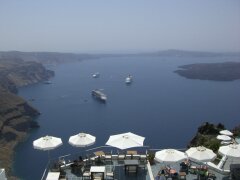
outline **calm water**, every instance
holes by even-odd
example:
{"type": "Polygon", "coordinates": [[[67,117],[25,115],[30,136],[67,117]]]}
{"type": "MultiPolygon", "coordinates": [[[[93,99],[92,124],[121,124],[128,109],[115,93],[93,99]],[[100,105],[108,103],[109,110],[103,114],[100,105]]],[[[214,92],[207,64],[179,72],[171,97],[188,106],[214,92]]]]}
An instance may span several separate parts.
{"type": "Polygon", "coordinates": [[[56,75],[52,80],[53,84],[48,85],[38,84],[20,89],[19,95],[27,99],[33,98],[36,100],[32,104],[42,113],[37,120],[41,127],[30,134],[28,139],[18,147],[15,160],[15,171],[18,176],[28,180],[40,179],[46,165],[48,157],[46,152],[33,149],[32,144],[33,140],[48,134],[62,138],[64,144],[56,150],[51,151],[51,158],[70,153],[76,153],[80,149],[71,147],[68,143],[69,136],[83,131],[94,135],[98,138],[95,146],[104,145],[110,134],[116,134],[130,131],[146,137],[145,145],[149,145],[153,148],[185,148],[187,144],[196,132],[199,125],[203,122],[207,121],[215,123],[221,122],[225,124],[227,128],[231,128],[237,124],[240,118],[240,81],[226,82],[221,82],[194,80],[190,80],[182,77],[173,72],[180,65],[199,62],[208,62],[239,61],[239,59],[219,58],[201,58],[137,57],[123,57],[121,58],[109,58],[85,61],[79,63],[63,64],[51,68],[55,71],[56,75]],[[108,100],[106,104],[100,103],[91,97],[91,89],[100,88],[108,95],[108,100]],[[133,75],[134,81],[130,86],[126,86],[124,79],[129,74],[133,75]],[[100,72],[100,78],[96,79],[92,78],[93,72],[100,72]]]}

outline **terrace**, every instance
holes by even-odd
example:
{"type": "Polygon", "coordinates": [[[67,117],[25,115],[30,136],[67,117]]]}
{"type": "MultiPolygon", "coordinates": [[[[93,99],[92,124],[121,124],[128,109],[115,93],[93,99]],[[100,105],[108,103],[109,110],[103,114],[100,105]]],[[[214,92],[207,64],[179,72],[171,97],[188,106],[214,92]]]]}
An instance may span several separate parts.
{"type": "MultiPolygon", "coordinates": [[[[189,180],[200,179],[220,179],[230,179],[230,172],[221,172],[216,169],[212,168],[206,164],[204,164],[193,162],[189,162],[187,168],[180,165],[181,162],[170,164],[158,163],[150,164],[148,157],[152,154],[161,149],[149,149],[148,147],[134,148],[130,150],[124,151],[119,151],[108,146],[102,146],[97,148],[89,149],[78,154],[73,155],[69,154],[55,159],[51,159],[46,168],[42,177],[42,179],[47,179],[51,176],[62,180],[66,179],[70,180],[87,179],[116,179],[120,180],[124,179],[129,180],[161,180],[163,175],[167,179],[185,179],[189,180]]],[[[239,160],[236,161],[231,163],[237,164],[236,163],[240,164],[239,160]]],[[[229,162],[225,164],[229,166],[229,162]]]]}

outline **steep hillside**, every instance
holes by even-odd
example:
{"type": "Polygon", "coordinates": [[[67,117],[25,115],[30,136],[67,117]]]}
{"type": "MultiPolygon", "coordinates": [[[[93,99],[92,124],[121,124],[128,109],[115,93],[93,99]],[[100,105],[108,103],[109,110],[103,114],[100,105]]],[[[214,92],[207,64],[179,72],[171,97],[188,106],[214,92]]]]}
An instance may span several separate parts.
{"type": "Polygon", "coordinates": [[[0,60],[0,86],[12,92],[16,92],[18,86],[19,87],[24,86],[42,81],[44,81],[48,79],[54,75],[54,71],[46,70],[42,64],[35,62],[26,62],[21,59],[15,59],[3,58],[1,59],[0,60]]]}
{"type": "Polygon", "coordinates": [[[12,158],[14,154],[14,149],[18,143],[22,141],[26,136],[29,130],[33,128],[39,127],[38,123],[34,119],[39,113],[38,111],[22,98],[16,95],[18,87],[24,86],[42,81],[47,80],[54,75],[53,71],[46,70],[42,64],[35,62],[25,62],[20,59],[13,59],[5,58],[0,60],[0,148],[0,167],[5,168],[8,174],[10,174],[11,167],[12,163],[12,158]]]}

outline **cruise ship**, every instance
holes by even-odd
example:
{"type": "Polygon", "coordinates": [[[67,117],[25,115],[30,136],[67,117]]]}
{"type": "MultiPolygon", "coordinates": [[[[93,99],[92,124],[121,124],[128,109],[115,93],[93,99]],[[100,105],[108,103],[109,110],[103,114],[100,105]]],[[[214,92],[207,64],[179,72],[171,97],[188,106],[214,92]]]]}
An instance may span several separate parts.
{"type": "Polygon", "coordinates": [[[107,100],[107,96],[99,90],[95,89],[97,90],[94,90],[92,91],[92,95],[98,99],[104,102],[107,100]]]}

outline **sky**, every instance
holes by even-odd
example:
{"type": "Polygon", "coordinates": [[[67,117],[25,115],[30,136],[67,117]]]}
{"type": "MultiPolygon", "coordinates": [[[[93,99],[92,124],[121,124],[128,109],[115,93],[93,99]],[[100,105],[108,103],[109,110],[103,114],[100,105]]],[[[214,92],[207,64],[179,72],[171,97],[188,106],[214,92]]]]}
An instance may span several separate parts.
{"type": "Polygon", "coordinates": [[[240,51],[240,0],[137,0],[49,0],[0,0],[0,51],[7,51],[11,50],[24,51],[43,51],[87,53],[96,52],[142,52],[172,49],[203,51],[225,52],[240,51]]]}

